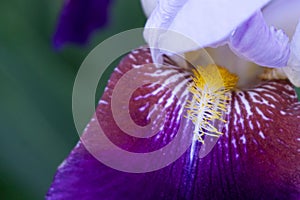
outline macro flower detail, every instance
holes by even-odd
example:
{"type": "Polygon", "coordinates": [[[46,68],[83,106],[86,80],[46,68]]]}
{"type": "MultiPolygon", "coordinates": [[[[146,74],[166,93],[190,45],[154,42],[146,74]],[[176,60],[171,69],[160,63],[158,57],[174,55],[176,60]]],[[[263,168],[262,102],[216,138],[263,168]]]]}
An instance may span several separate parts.
{"type": "Polygon", "coordinates": [[[192,101],[188,101],[186,106],[189,110],[187,112],[187,117],[195,124],[195,128],[194,133],[196,137],[200,142],[204,143],[202,136],[209,135],[214,137],[218,137],[223,134],[212,123],[223,123],[227,122],[223,118],[223,113],[226,112],[227,105],[230,98],[228,92],[236,86],[238,79],[235,75],[229,73],[225,68],[214,65],[210,65],[206,67],[196,67],[193,71],[194,77],[192,78],[192,82],[189,86],[189,90],[193,95],[192,101]]]}
{"type": "MultiPolygon", "coordinates": [[[[127,72],[134,68],[151,62],[151,55],[149,49],[142,48],[133,51],[123,59],[115,70],[96,110],[96,118],[93,118],[82,137],[82,140],[59,168],[47,195],[47,199],[139,199],[211,199],[228,198],[239,199],[244,198],[255,199],[259,198],[280,199],[296,199],[299,195],[299,157],[299,135],[300,105],[292,85],[284,80],[263,82],[250,89],[230,91],[231,99],[224,119],[227,121],[222,130],[222,135],[213,149],[206,157],[200,159],[198,153],[202,144],[196,141],[188,149],[178,160],[166,167],[156,171],[138,174],[122,172],[108,167],[101,163],[91,154],[86,150],[85,143],[96,135],[98,130],[94,123],[96,119],[104,129],[109,130],[106,135],[122,148],[135,152],[143,152],[152,151],[169,143],[173,138],[179,123],[176,116],[178,102],[174,101],[170,107],[173,111],[168,113],[166,117],[170,120],[164,123],[163,130],[154,137],[146,140],[129,138],[116,126],[111,111],[111,94],[118,81],[127,72]]],[[[128,104],[132,106],[129,112],[137,124],[148,124],[147,116],[150,109],[140,109],[146,107],[150,107],[147,102],[151,99],[152,103],[157,102],[162,98],[170,97],[170,93],[153,93],[153,89],[157,91],[158,87],[152,88],[146,85],[141,88],[135,93],[128,104]]],[[[184,75],[188,80],[192,73],[175,66],[167,57],[164,65],[166,71],[175,69],[178,73],[172,73],[171,77],[179,73],[184,75]]],[[[159,102],[162,104],[167,103],[168,98],[159,102]]],[[[187,84],[183,84],[187,88],[187,84]]]]}
{"type": "Polygon", "coordinates": [[[294,86],[299,86],[300,60],[300,23],[290,25],[292,32],[287,33],[275,24],[269,24],[264,15],[264,11],[271,7],[275,1],[300,7],[299,1],[284,1],[257,0],[242,2],[238,0],[214,0],[208,1],[198,0],[152,0],[142,0],[143,5],[149,16],[143,35],[148,45],[133,50],[123,58],[112,73],[94,114],[83,133],[78,144],[58,169],[46,197],[50,200],[65,199],[258,199],[298,199],[300,195],[300,136],[300,105],[294,86]],[[121,151],[127,151],[131,156],[123,157],[121,151]],[[107,156],[105,162],[99,158],[103,155],[107,156]],[[112,161],[119,167],[115,167],[106,161],[112,161]],[[107,145],[106,139],[117,149],[107,145]],[[155,157],[147,157],[147,155],[160,155],[155,157]],[[171,157],[173,162],[167,162],[171,157]],[[144,5],[151,5],[149,9],[144,5]],[[206,55],[209,61],[205,61],[206,55]]]}

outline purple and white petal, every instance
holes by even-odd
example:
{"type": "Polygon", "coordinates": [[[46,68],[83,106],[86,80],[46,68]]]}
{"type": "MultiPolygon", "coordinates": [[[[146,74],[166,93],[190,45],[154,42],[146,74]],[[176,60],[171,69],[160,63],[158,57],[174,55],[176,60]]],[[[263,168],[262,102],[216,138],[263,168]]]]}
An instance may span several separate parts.
{"type": "Polygon", "coordinates": [[[112,0],[66,0],[60,15],[56,31],[54,35],[53,42],[55,47],[58,48],[62,47],[64,44],[69,43],[85,44],[88,40],[91,34],[96,30],[101,28],[107,24],[108,18],[108,14],[109,6],[112,0]]]}
{"type": "MultiPolygon", "coordinates": [[[[116,170],[104,165],[88,152],[83,143],[79,143],[59,168],[47,195],[47,200],[56,200],[81,199],[85,200],[102,199],[297,199],[300,194],[300,172],[298,167],[300,163],[299,153],[300,143],[299,133],[300,129],[300,106],[293,87],[286,81],[268,81],[246,91],[235,91],[231,93],[232,99],[226,118],[228,122],[223,129],[224,134],[209,155],[200,159],[198,155],[201,144],[195,143],[175,162],[159,170],[146,173],[129,173],[116,170]]],[[[164,127],[160,135],[151,142],[138,139],[128,139],[116,125],[113,119],[110,105],[112,94],[112,90],[123,74],[136,66],[150,62],[151,57],[148,49],[140,49],[134,51],[123,60],[113,74],[97,109],[96,118],[92,119],[83,136],[85,139],[92,138],[98,131],[93,122],[98,119],[103,126],[110,130],[107,134],[111,140],[122,148],[135,152],[144,153],[159,148],[163,145],[168,144],[172,138],[177,125],[176,116],[179,109],[175,109],[178,101],[176,98],[167,115],[169,123],[168,127],[164,127]]],[[[144,125],[147,121],[146,114],[139,110],[148,100],[156,102],[156,97],[168,96],[168,92],[157,93],[153,96],[153,89],[147,85],[138,89],[133,95],[131,109],[132,118],[137,124],[144,125]]],[[[179,70],[177,74],[184,73],[177,68],[169,66],[173,69],[179,70]]],[[[186,132],[187,135],[193,132],[186,132]]]]}
{"type": "Polygon", "coordinates": [[[266,23],[263,16],[261,12],[258,12],[254,15],[235,30],[232,34],[229,39],[229,45],[232,50],[239,56],[247,60],[249,60],[259,65],[267,67],[282,67],[286,66],[289,58],[290,49],[289,40],[288,36],[281,30],[277,30],[273,27],[269,27],[266,23]]]}
{"type": "Polygon", "coordinates": [[[152,64],[150,50],[145,48],[135,50],[123,59],[112,75],[106,88],[96,112],[97,118],[103,130],[109,138],[113,142],[125,150],[135,152],[145,152],[154,151],[167,144],[173,139],[178,130],[184,106],[189,94],[187,88],[187,84],[190,80],[191,73],[175,66],[172,61],[165,57],[165,63],[170,62],[167,66],[165,65],[158,69],[152,64]],[[152,132],[156,132],[154,136],[150,136],[152,132]],[[168,117],[167,121],[163,120],[168,117]]]}

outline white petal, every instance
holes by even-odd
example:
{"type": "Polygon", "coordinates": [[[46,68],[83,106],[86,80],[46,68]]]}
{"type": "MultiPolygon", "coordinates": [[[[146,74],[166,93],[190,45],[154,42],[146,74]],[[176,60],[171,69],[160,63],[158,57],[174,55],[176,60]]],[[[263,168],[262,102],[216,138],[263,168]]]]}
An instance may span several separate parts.
{"type": "Polygon", "coordinates": [[[178,34],[174,36],[171,32],[166,32],[162,31],[159,33],[152,31],[145,31],[145,38],[151,47],[166,49],[171,51],[180,52],[192,50],[196,49],[195,42],[198,48],[204,47],[221,40],[228,36],[236,27],[251,16],[254,12],[258,10],[271,0],[247,0],[249,1],[234,0],[160,0],[158,5],[153,12],[146,25],[146,28],[158,28],[171,30],[183,35],[182,37],[187,39],[179,39],[178,34]],[[194,42],[188,42],[184,42],[189,40],[194,42]]]}

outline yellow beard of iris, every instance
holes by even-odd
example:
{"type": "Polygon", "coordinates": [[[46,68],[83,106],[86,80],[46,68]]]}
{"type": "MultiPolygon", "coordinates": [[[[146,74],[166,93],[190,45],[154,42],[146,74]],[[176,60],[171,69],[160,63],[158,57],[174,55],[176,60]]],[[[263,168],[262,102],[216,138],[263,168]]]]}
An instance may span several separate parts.
{"type": "Polygon", "coordinates": [[[215,124],[222,123],[227,123],[223,118],[230,99],[229,91],[236,87],[238,81],[238,77],[236,75],[232,74],[226,69],[222,67],[215,65],[209,65],[206,67],[197,66],[193,71],[194,76],[192,78],[192,82],[188,86],[190,91],[193,95],[192,100],[188,101],[186,106],[188,115],[186,117],[194,123],[195,127],[194,133],[196,137],[200,142],[204,143],[203,136],[207,135],[215,137],[218,137],[223,134],[218,129],[215,124]]]}

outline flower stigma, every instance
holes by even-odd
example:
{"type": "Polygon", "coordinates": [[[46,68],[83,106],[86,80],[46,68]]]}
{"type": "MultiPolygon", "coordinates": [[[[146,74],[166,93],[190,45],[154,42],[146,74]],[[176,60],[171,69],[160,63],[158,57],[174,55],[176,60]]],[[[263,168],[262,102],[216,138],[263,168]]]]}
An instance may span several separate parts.
{"type": "Polygon", "coordinates": [[[238,78],[235,74],[231,74],[226,68],[212,64],[205,67],[197,66],[193,71],[192,81],[188,85],[189,92],[193,95],[191,100],[188,100],[186,105],[187,111],[187,118],[191,120],[195,126],[194,131],[195,136],[198,140],[204,144],[204,135],[207,135],[215,137],[219,137],[222,135],[221,128],[223,127],[219,125],[227,122],[223,118],[226,111],[227,106],[231,98],[229,91],[235,88],[238,82],[238,78]]]}

